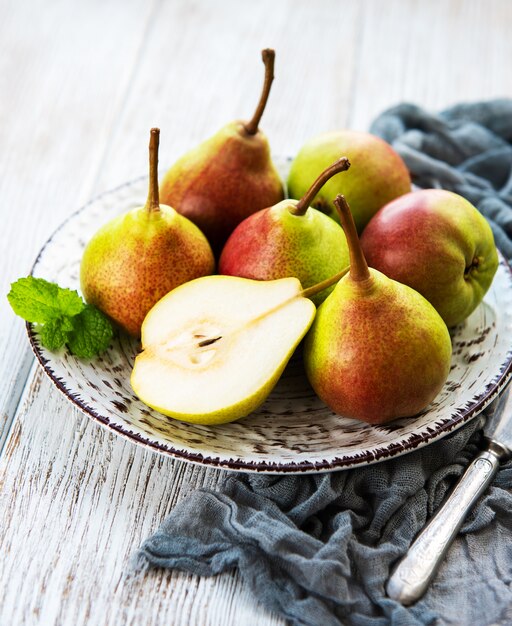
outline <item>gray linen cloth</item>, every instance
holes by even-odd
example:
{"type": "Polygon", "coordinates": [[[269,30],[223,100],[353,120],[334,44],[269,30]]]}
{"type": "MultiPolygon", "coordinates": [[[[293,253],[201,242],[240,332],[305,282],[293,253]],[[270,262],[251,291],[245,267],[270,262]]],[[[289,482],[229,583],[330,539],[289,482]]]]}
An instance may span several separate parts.
{"type": "MultiPolygon", "coordinates": [[[[445,439],[398,458],[375,465],[321,475],[269,476],[226,472],[220,491],[197,490],[178,504],[154,535],[145,541],[135,558],[137,568],[164,567],[210,576],[237,567],[255,595],[268,609],[278,612],[292,624],[309,626],[466,625],[512,624],[512,465],[505,466],[468,518],[426,596],[409,609],[386,597],[384,588],[393,564],[406,550],[481,445],[482,418],[477,418],[445,439]]],[[[498,243],[509,259],[512,255],[511,227],[512,101],[502,100],[493,102],[458,106],[434,116],[412,105],[401,105],[379,116],[371,129],[391,142],[405,158],[415,181],[423,186],[442,186],[465,194],[492,222],[498,243]]]]}

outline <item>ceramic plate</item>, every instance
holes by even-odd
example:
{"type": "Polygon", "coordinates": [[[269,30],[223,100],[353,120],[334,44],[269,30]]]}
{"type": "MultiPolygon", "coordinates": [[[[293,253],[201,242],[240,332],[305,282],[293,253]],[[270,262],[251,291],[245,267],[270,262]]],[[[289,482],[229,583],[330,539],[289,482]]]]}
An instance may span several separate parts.
{"type": "MultiPolygon", "coordinates": [[[[139,347],[139,343],[124,336],[117,338],[103,356],[89,362],[77,358],[64,351],[52,353],[42,347],[33,328],[27,326],[32,347],[45,372],[66,397],[93,419],[134,442],[170,456],[196,463],[235,470],[269,473],[309,473],[329,471],[377,462],[404,453],[440,438],[475,416],[493,400],[510,375],[512,326],[512,275],[509,267],[502,258],[494,283],[484,301],[470,318],[453,332],[453,355],[450,376],[442,391],[428,409],[414,418],[401,419],[384,426],[371,426],[334,414],[315,395],[304,376],[300,356],[292,359],[282,378],[268,399],[256,412],[237,422],[219,426],[190,425],[168,418],[148,408],[134,395],[129,382],[132,366],[139,347]]],[[[71,216],[48,240],[35,262],[33,274],[74,289],[79,289],[79,264],[85,244],[100,226],[119,213],[144,204],[147,191],[147,178],[141,178],[100,196],[71,216]]]]}

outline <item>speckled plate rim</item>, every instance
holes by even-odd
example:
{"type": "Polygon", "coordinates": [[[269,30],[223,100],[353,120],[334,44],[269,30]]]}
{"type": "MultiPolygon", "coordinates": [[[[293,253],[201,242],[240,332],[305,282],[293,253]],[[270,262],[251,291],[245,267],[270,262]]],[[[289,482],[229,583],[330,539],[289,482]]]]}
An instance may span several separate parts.
{"type": "MultiPolygon", "coordinates": [[[[62,379],[58,377],[49,365],[49,361],[42,355],[37,338],[30,323],[26,323],[26,329],[31,348],[43,370],[55,386],[73,405],[102,426],[131,441],[164,455],[203,466],[208,466],[235,471],[274,474],[324,473],[377,463],[412,451],[430,444],[454,431],[481,413],[499,394],[506,385],[512,374],[512,346],[499,370],[482,393],[475,396],[471,402],[444,423],[426,432],[413,435],[404,443],[399,442],[376,450],[370,450],[314,463],[305,461],[284,463],[259,462],[233,458],[228,460],[191,452],[154,441],[112,421],[108,417],[99,414],[86,403],[80,396],[70,390],[62,379]]],[[[31,269],[31,275],[34,273],[43,254],[55,236],[66,224],[99,200],[119,190],[133,186],[148,177],[141,176],[97,195],[80,208],[69,215],[52,233],[40,250],[31,269]]],[[[506,268],[512,280],[512,268],[503,255],[499,253],[501,264],[506,268]]]]}

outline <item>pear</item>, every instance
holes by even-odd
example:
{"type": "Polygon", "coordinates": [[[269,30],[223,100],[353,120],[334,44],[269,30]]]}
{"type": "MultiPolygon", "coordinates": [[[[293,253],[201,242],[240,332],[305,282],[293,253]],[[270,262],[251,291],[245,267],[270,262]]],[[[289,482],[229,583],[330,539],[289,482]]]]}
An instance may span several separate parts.
{"type": "Polygon", "coordinates": [[[318,309],[314,324],[306,338],[304,348],[304,361],[307,375],[316,393],[336,413],[373,424],[382,424],[399,417],[412,416],[425,409],[441,389],[450,371],[451,353],[451,339],[445,323],[431,304],[413,289],[388,278],[377,270],[369,269],[359,242],[354,222],[345,199],[339,195],[334,202],[348,241],[350,254],[350,273],[339,282],[331,294],[318,309]]]}
{"type": "Polygon", "coordinates": [[[273,72],[275,52],[266,48],[262,53],[265,70],[265,79],[262,94],[255,113],[249,122],[235,121],[227,124],[213,136],[181,157],[168,171],[161,184],[160,194],[163,202],[172,206],[180,213],[194,222],[206,235],[215,253],[219,253],[228,237],[237,225],[252,213],[276,203],[284,198],[283,184],[271,159],[268,141],[258,127],[267,101],[274,76],[273,72]]]}
{"type": "Polygon", "coordinates": [[[177,419],[200,424],[218,424],[232,421],[247,415],[263,402],[274,386],[295,349],[312,323],[315,313],[314,303],[301,295],[302,287],[296,278],[288,278],[265,282],[225,276],[209,276],[192,281],[173,290],[152,308],[142,326],[142,353],[137,356],[131,378],[132,388],[142,401],[159,412],[177,419]]]}
{"type": "Polygon", "coordinates": [[[388,276],[417,290],[434,306],[449,327],[460,324],[473,312],[483,299],[491,284],[498,267],[499,261],[492,231],[487,221],[471,203],[458,194],[443,189],[426,189],[404,195],[386,205],[370,220],[361,237],[361,244],[369,264],[388,276]]]}
{"type": "MultiPolygon", "coordinates": [[[[309,208],[309,204],[321,188],[332,176],[349,168],[350,164],[347,158],[342,157],[321,173],[301,200],[285,200],[269,208],[264,209],[246,218],[232,233],[223,250],[219,262],[219,273],[261,280],[270,280],[290,276],[294,276],[299,279],[305,289],[333,275],[347,265],[349,260],[347,243],[342,228],[330,218],[314,208],[309,208]]],[[[333,288],[316,294],[312,299],[318,306],[333,288]]]]}
{"type": "Polygon", "coordinates": [[[196,279],[177,288],[160,300],[149,312],[142,326],[142,351],[136,358],[131,378],[132,389],[143,402],[165,415],[188,422],[211,425],[229,422],[246,416],[258,407],[269,395],[297,346],[311,325],[316,309],[309,297],[337,282],[348,271],[348,267],[337,274],[304,291],[297,279],[292,277],[269,281],[257,281],[236,277],[215,275],[196,279]]]}
{"type": "Polygon", "coordinates": [[[412,190],[409,172],[404,162],[388,143],[369,133],[346,130],[323,133],[311,139],[303,146],[292,163],[287,182],[289,195],[293,197],[301,197],[309,187],[316,176],[317,172],[322,170],[340,154],[346,155],[354,165],[346,177],[335,177],[327,183],[311,204],[337,221],[337,215],[331,199],[341,192],[349,203],[358,232],[361,232],[372,216],[384,205],[395,198],[412,190]]]}
{"type": "Polygon", "coordinates": [[[206,238],[194,224],[179,214],[171,207],[159,204],[157,169],[158,159],[159,129],[152,128],[149,147],[150,175],[148,198],[145,206],[132,210],[113,219],[95,234],[86,247],[82,258],[80,271],[81,289],[86,300],[100,309],[132,336],[139,337],[143,320],[152,306],[171,290],[189,280],[213,273],[215,264],[213,254],[206,238]]]}

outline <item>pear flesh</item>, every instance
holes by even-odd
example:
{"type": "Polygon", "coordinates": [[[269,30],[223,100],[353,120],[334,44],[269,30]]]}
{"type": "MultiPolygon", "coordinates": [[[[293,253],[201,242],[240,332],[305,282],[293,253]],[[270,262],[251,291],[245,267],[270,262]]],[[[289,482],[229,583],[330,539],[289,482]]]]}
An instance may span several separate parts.
{"type": "Polygon", "coordinates": [[[301,284],[295,277],[263,282],[228,276],[209,276],[192,281],[173,290],[152,308],[142,326],[142,353],[137,356],[131,378],[132,388],[142,401],[159,412],[179,420],[202,424],[221,424],[246,416],[258,407],[270,393],[295,349],[311,325],[315,314],[315,305],[303,296],[301,284]]]}

